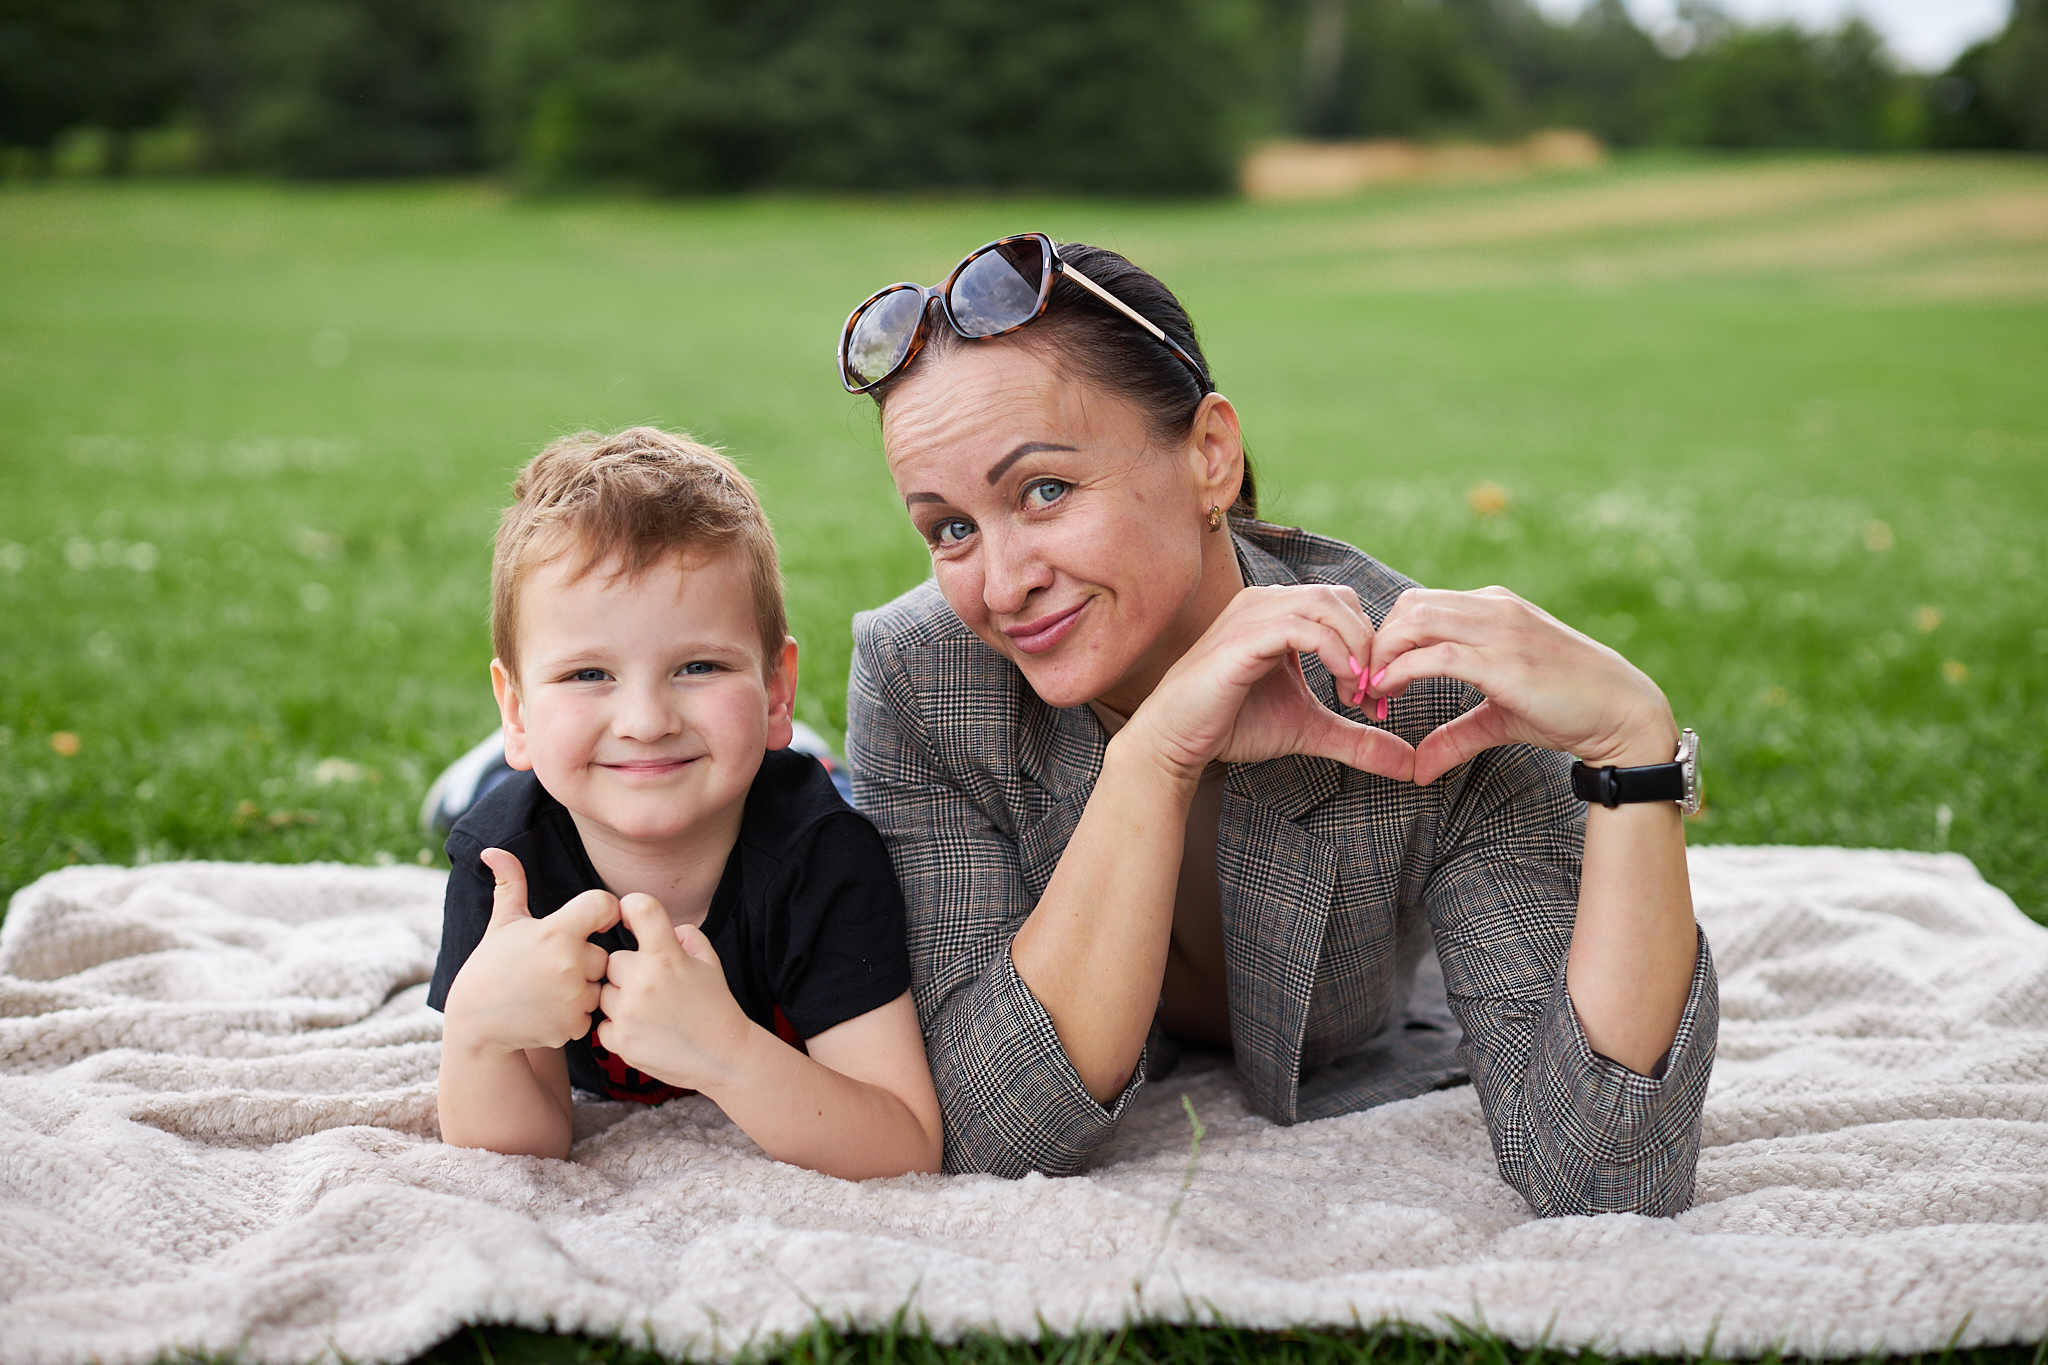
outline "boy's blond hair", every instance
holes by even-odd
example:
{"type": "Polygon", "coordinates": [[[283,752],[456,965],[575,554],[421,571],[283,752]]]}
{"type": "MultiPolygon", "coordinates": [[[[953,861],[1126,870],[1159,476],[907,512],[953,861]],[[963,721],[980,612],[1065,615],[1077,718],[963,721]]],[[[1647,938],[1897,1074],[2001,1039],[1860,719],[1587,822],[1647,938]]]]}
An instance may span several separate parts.
{"type": "Polygon", "coordinates": [[[741,548],[747,559],[756,626],[762,640],[764,672],[771,674],[780,666],[787,622],[774,536],[753,487],[727,457],[687,437],[646,426],[606,435],[586,431],[553,442],[520,472],[497,534],[492,569],[492,643],[497,658],[517,681],[517,611],[520,591],[529,573],[566,555],[576,555],[571,582],[616,557],[620,573],[638,574],[668,557],[741,548]]]}

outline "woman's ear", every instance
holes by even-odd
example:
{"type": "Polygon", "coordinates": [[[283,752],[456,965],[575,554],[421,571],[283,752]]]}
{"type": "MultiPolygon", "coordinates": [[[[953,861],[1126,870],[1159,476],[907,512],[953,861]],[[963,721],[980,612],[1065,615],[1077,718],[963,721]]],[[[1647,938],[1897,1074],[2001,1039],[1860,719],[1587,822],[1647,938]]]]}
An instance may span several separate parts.
{"type": "Polygon", "coordinates": [[[1212,393],[1203,398],[1192,420],[1188,440],[1188,451],[1193,462],[1204,509],[1211,505],[1227,509],[1235,503],[1242,486],[1244,471],[1244,446],[1238,417],[1231,402],[1219,393],[1212,393]]]}
{"type": "Polygon", "coordinates": [[[502,662],[494,657],[490,665],[492,687],[500,710],[507,765],[516,770],[529,770],[533,767],[523,720],[523,706],[516,681],[502,662]]]}

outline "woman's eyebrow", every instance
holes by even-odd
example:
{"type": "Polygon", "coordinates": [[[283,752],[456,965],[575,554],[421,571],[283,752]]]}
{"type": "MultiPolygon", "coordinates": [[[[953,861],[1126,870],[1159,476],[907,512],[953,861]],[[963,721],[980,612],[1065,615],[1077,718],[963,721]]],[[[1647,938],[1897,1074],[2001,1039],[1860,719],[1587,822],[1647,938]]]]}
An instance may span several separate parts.
{"type": "Polygon", "coordinates": [[[1068,445],[1034,442],[1027,442],[1016,447],[989,469],[985,478],[992,487],[1014,463],[1027,455],[1043,452],[1070,452],[1077,449],[1068,445]]]}

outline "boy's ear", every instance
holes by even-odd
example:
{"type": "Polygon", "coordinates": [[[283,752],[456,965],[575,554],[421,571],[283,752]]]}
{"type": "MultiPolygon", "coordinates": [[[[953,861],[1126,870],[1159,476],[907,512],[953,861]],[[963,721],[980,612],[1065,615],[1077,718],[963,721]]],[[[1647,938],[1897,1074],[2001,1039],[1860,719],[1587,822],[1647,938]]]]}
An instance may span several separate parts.
{"type": "Polygon", "coordinates": [[[798,675],[798,644],[794,637],[785,637],[779,660],[767,678],[768,719],[766,746],[770,750],[787,748],[793,739],[793,707],[798,675]]]}
{"type": "Polygon", "coordinates": [[[527,738],[523,720],[523,707],[516,682],[499,659],[493,658],[490,667],[493,690],[500,710],[507,765],[516,770],[530,770],[533,766],[527,745],[527,738]]]}

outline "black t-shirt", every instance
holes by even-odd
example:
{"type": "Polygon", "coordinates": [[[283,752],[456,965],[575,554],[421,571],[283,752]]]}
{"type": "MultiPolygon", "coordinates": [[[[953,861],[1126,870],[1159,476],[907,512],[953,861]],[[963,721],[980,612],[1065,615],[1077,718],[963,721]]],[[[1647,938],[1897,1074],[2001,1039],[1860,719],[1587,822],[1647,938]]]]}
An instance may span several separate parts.
{"type": "MultiPolygon", "coordinates": [[[[701,929],[718,953],[729,988],[748,1018],[794,1044],[890,1002],[910,988],[901,891],[877,830],[841,798],[823,767],[810,756],[788,749],[768,751],[747,796],[741,827],[701,929]]],[[[446,844],[452,867],[447,885],[442,942],[427,1003],[443,1010],[450,986],[489,924],[495,878],[478,857],[484,848],[499,847],[519,857],[528,879],[529,913],[542,918],[585,891],[602,886],[569,813],[527,772],[519,772],[492,789],[455,826],[446,844]]],[[[658,1103],[681,1092],[633,1069],[595,1043],[594,1031],[565,1048],[572,1084],[593,1094],[658,1103]]],[[[638,946],[623,922],[589,939],[608,951],[633,950],[638,946]]]]}

